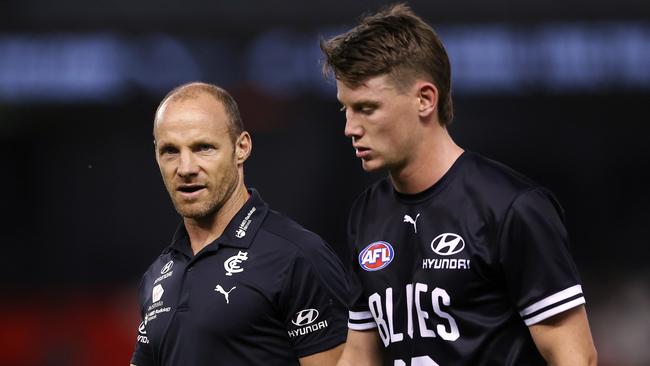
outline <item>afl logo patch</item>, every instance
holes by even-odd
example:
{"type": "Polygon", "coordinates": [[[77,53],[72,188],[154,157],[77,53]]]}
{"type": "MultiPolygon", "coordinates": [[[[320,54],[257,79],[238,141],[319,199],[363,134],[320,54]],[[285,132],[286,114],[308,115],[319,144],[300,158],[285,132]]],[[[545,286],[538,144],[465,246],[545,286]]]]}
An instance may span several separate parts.
{"type": "Polygon", "coordinates": [[[394,251],[391,245],[387,242],[381,241],[370,243],[359,255],[359,263],[362,268],[367,271],[376,271],[384,268],[394,259],[394,251]]]}

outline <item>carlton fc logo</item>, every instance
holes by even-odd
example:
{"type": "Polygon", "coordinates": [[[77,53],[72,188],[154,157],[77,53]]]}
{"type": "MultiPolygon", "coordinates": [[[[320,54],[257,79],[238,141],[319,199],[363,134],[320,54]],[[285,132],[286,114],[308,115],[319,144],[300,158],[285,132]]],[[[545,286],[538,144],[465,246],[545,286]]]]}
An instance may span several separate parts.
{"type": "Polygon", "coordinates": [[[455,254],[460,252],[465,248],[465,243],[463,239],[459,235],[452,233],[443,233],[434,238],[431,244],[431,248],[435,253],[443,256],[447,256],[455,254]]]}
{"type": "Polygon", "coordinates": [[[367,271],[376,271],[384,268],[390,264],[394,257],[394,251],[391,245],[387,242],[381,241],[370,243],[359,255],[359,263],[362,268],[367,271]]]}

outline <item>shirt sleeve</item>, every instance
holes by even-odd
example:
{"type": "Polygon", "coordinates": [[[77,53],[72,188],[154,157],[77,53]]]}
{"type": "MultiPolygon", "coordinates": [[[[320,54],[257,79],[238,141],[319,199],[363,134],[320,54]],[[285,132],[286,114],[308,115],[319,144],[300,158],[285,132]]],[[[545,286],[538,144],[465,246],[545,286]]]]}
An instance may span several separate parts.
{"type": "Polygon", "coordinates": [[[347,335],[347,310],[348,288],[343,267],[337,255],[322,241],[303,252],[299,253],[292,264],[282,291],[281,306],[285,319],[285,326],[292,346],[298,357],[302,357],[327,350],[345,342],[347,335]]]}
{"type": "Polygon", "coordinates": [[[562,312],[585,303],[578,273],[569,251],[569,242],[563,219],[563,211],[556,199],[546,190],[538,188],[520,194],[512,204],[506,216],[499,244],[498,258],[505,277],[508,291],[512,301],[517,305],[519,313],[528,327],[562,312]]]}
{"type": "Polygon", "coordinates": [[[144,283],[145,275],[141,282],[139,300],[140,298],[141,316],[142,321],[138,327],[137,332],[135,350],[132,356],[130,363],[137,366],[153,366],[153,359],[148,336],[147,338],[145,315],[143,306],[144,302],[142,291],[143,291],[142,283],[144,283]]]}
{"type": "Polygon", "coordinates": [[[348,240],[350,256],[348,263],[348,278],[350,286],[350,295],[348,328],[354,330],[362,331],[372,329],[378,327],[370,311],[368,303],[368,297],[360,280],[359,273],[362,270],[359,263],[359,251],[357,243],[357,234],[359,227],[359,222],[358,217],[362,199],[361,198],[356,201],[351,210],[348,222],[348,240]]]}

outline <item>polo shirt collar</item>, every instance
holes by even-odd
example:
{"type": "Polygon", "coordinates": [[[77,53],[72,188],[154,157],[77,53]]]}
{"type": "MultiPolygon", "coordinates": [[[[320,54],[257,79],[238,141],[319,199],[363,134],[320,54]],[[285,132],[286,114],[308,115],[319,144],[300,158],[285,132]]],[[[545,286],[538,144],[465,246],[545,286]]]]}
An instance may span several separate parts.
{"type": "MultiPolygon", "coordinates": [[[[248,190],[250,197],[229,223],[220,237],[205,247],[200,253],[204,252],[215,251],[220,245],[231,247],[240,248],[244,249],[249,247],[266,216],[270,207],[263,201],[256,189],[252,188],[248,190]]],[[[187,232],[183,223],[181,222],[173,236],[171,244],[168,249],[179,251],[191,257],[193,256],[190,246],[187,232]]]]}
{"type": "Polygon", "coordinates": [[[226,228],[223,234],[215,241],[226,246],[241,248],[248,248],[255,236],[266,216],[269,209],[268,205],[263,201],[257,190],[252,188],[248,190],[250,197],[244,205],[233,218],[226,228]]]}

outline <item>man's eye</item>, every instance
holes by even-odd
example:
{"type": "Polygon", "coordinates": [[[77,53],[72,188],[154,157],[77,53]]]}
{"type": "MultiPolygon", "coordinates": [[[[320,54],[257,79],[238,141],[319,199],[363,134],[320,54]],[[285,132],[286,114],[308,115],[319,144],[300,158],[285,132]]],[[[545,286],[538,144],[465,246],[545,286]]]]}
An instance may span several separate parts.
{"type": "Polygon", "coordinates": [[[214,150],[214,147],[212,145],[206,144],[202,144],[198,146],[198,150],[202,152],[208,152],[214,150]]]}
{"type": "Polygon", "coordinates": [[[376,108],[368,106],[365,106],[360,108],[359,109],[358,111],[363,114],[368,115],[372,114],[376,108]]]}
{"type": "Polygon", "coordinates": [[[174,154],[178,152],[178,150],[174,148],[170,147],[165,147],[161,149],[160,152],[161,155],[165,155],[174,154]]]}

